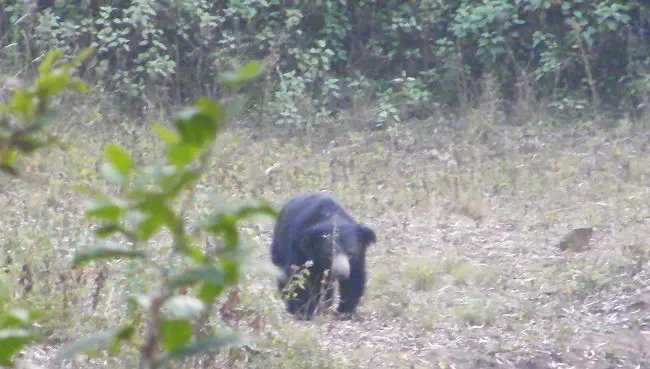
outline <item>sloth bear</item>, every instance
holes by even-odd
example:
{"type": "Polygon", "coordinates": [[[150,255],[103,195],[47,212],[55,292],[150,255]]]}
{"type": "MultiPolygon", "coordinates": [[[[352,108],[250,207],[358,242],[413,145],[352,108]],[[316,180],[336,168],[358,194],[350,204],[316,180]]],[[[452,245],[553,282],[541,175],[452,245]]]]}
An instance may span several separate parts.
{"type": "MultiPolygon", "coordinates": [[[[373,230],[355,221],[347,212],[338,201],[328,194],[322,193],[306,193],[294,197],[283,206],[276,224],[271,245],[271,256],[273,263],[283,271],[284,275],[278,279],[278,288],[282,293],[295,274],[309,261],[311,262],[303,285],[294,289],[286,298],[286,308],[290,313],[307,320],[313,317],[323,296],[327,307],[332,304],[333,293],[333,283],[337,280],[339,284],[340,299],[337,311],[344,314],[354,313],[365,288],[366,278],[365,262],[366,250],[369,245],[376,242],[376,236],[373,230]]],[[[292,284],[288,287],[296,287],[292,284]]]]}

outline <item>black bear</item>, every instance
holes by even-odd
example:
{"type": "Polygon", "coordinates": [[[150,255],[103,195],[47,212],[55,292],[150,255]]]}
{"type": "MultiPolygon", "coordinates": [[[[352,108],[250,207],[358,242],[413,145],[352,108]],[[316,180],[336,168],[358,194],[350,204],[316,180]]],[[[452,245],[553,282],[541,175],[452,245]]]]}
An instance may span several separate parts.
{"type": "Polygon", "coordinates": [[[340,293],[340,301],[337,309],[339,313],[354,313],[365,288],[366,279],[365,260],[367,247],[376,241],[376,236],[373,230],[355,221],[336,199],[326,193],[308,193],[295,196],[283,206],[276,224],[271,245],[272,262],[284,272],[284,276],[278,279],[278,288],[282,292],[298,267],[304,266],[308,260],[312,262],[304,285],[300,288],[296,288],[286,301],[287,311],[309,321],[313,316],[323,296],[327,305],[332,302],[334,280],[338,280],[340,293]]]}

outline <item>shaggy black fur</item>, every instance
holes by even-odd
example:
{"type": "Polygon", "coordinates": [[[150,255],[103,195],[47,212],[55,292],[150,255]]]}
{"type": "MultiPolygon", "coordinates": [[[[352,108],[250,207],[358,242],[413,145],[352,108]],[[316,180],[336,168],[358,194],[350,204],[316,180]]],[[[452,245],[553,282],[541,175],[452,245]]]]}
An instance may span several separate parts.
{"type": "Polygon", "coordinates": [[[366,226],[356,222],[331,195],[323,193],[308,193],[296,196],[283,206],[275,228],[271,248],[272,262],[284,271],[284,277],[278,280],[278,288],[282,291],[296,271],[295,267],[301,267],[308,261],[312,261],[305,287],[294,290],[296,296],[287,299],[287,311],[304,319],[312,318],[321,299],[324,286],[326,303],[330,303],[333,296],[332,284],[338,279],[340,294],[340,302],[338,308],[339,313],[354,313],[364,291],[366,279],[365,260],[367,247],[376,241],[375,232],[366,226]],[[327,270],[331,270],[329,278],[324,276],[327,270]]]}

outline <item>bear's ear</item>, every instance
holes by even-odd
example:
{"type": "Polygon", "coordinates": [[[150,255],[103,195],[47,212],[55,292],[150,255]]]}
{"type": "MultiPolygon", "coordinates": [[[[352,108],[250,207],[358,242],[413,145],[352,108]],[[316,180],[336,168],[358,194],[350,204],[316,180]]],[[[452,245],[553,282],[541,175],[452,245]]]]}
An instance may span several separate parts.
{"type": "Polygon", "coordinates": [[[376,235],[374,231],[368,227],[364,225],[359,225],[359,229],[358,229],[361,241],[362,241],[363,245],[367,247],[369,245],[376,242],[376,235]]]}

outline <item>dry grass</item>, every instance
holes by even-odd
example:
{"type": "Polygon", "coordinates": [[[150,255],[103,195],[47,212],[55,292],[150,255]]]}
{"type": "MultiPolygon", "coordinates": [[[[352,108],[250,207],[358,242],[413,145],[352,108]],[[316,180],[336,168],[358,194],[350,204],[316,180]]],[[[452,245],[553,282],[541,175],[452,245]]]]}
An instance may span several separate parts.
{"type": "MultiPolygon", "coordinates": [[[[209,212],[211,192],[234,198],[263,197],[280,206],[289,197],[302,191],[329,190],[339,196],[358,218],[376,229],[379,241],[369,253],[369,285],[357,318],[340,322],[327,315],[312,322],[297,322],[284,313],[271,279],[253,270],[242,295],[240,328],[249,331],[261,352],[216,357],[214,367],[385,368],[650,368],[650,135],[647,128],[621,122],[606,131],[593,122],[555,127],[540,125],[517,127],[492,126],[480,133],[450,122],[425,122],[372,133],[341,130],[336,133],[300,133],[290,136],[278,132],[234,130],[224,136],[223,146],[210,172],[197,191],[192,217],[209,212]],[[594,226],[590,249],[581,252],[561,251],[556,245],[569,230],[594,226]]],[[[46,364],[60,342],[118,323],[126,292],[146,287],[147,276],[123,263],[110,265],[109,281],[97,297],[95,293],[97,267],[73,275],[68,268],[73,249],[96,242],[83,215],[84,196],[75,189],[78,184],[103,185],[95,171],[103,143],[115,140],[129,144],[141,161],[149,161],[160,148],[144,128],[125,125],[109,127],[99,113],[80,109],[69,113],[83,129],[59,128],[74,144],[67,155],[55,149],[32,158],[25,181],[3,179],[0,189],[0,267],[22,283],[15,292],[42,314],[47,338],[24,353],[25,362],[46,364]],[[95,297],[100,302],[94,311],[91,306],[95,297]]],[[[259,243],[255,259],[267,262],[271,225],[249,228],[259,243]]],[[[132,361],[87,359],[73,365],[78,368],[131,367],[132,361]]],[[[165,236],[152,248],[162,251],[165,236]]],[[[196,362],[187,362],[185,368],[202,367],[196,362]]]]}

